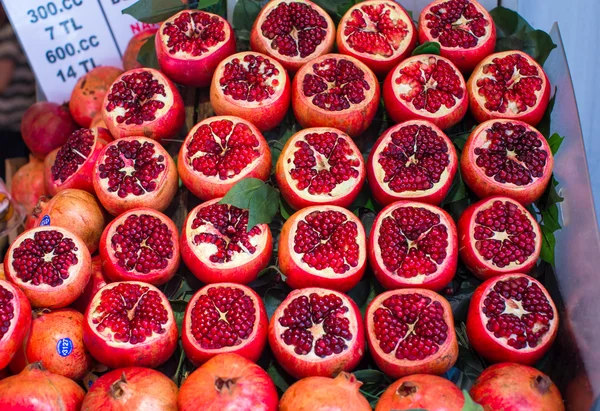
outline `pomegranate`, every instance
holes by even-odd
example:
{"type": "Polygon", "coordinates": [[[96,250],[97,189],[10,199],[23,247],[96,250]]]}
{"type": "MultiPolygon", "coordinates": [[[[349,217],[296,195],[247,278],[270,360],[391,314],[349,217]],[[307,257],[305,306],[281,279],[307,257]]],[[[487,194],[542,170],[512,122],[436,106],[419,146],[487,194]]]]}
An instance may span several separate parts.
{"type": "Polygon", "coordinates": [[[297,120],[303,128],[312,127],[332,127],[340,130],[353,137],[357,137],[365,131],[371,123],[378,109],[380,97],[379,83],[373,72],[363,63],[357,59],[348,55],[332,54],[327,54],[312,60],[301,68],[294,78],[292,85],[292,107],[297,120]]]}
{"type": "Polygon", "coordinates": [[[154,286],[146,283],[131,281],[109,283],[97,292],[86,311],[83,335],[84,343],[94,358],[110,368],[137,366],[154,368],[166,362],[177,348],[178,332],[171,306],[166,296],[154,286]]]}
{"type": "Polygon", "coordinates": [[[105,229],[101,238],[100,254],[102,261],[102,267],[108,278],[113,281],[140,281],[155,285],[162,285],[171,279],[179,268],[180,261],[179,244],[179,237],[177,228],[170,218],[158,211],[148,208],[136,208],[125,212],[113,220],[105,229]]]}
{"type": "Polygon", "coordinates": [[[404,199],[425,202],[438,206],[446,196],[453,182],[458,166],[458,159],[454,146],[448,137],[440,129],[430,122],[422,120],[410,120],[392,127],[382,134],[372,148],[367,163],[367,173],[369,185],[374,198],[380,204],[387,205],[395,201],[404,199]]]}
{"type": "Polygon", "coordinates": [[[397,378],[420,373],[441,375],[450,369],[455,363],[458,357],[458,347],[451,308],[447,300],[435,292],[424,289],[401,289],[385,292],[377,296],[369,305],[365,314],[365,325],[369,350],[377,366],[387,375],[393,378],[397,378]]]}
{"type": "Polygon", "coordinates": [[[261,298],[250,288],[243,285],[231,283],[220,283],[205,286],[196,293],[188,303],[183,321],[182,332],[182,344],[187,357],[194,365],[199,366],[220,353],[233,353],[238,354],[253,362],[258,361],[266,344],[268,321],[267,314],[261,298]]]}
{"type": "Polygon", "coordinates": [[[564,411],[565,409],[559,390],[549,377],[537,369],[523,365],[511,363],[501,363],[489,367],[480,374],[470,391],[470,395],[474,401],[482,406],[485,411],[502,410],[506,411],[541,410],[564,411]]]}
{"type": "Polygon", "coordinates": [[[272,254],[272,239],[271,232],[267,224],[259,224],[248,230],[249,211],[226,204],[219,204],[220,197],[201,204],[192,210],[187,216],[183,226],[181,238],[181,256],[186,266],[197,278],[206,283],[232,282],[242,284],[246,284],[257,278],[259,272],[268,265],[272,254]]]}
{"type": "Polygon", "coordinates": [[[190,411],[203,410],[208,411],[231,410],[276,411],[278,402],[277,392],[274,383],[266,372],[256,364],[235,353],[224,353],[214,357],[190,374],[181,386],[178,398],[179,411],[190,411]]]}
{"type": "Polygon", "coordinates": [[[332,51],[335,39],[335,26],[328,14],[316,4],[307,0],[270,0],[262,8],[255,21],[251,30],[250,39],[251,49],[270,56],[278,60],[292,76],[304,64],[332,51]]]}
{"type": "Polygon", "coordinates": [[[13,175],[11,185],[11,193],[13,200],[25,208],[26,213],[31,213],[34,209],[40,197],[47,194],[44,177],[44,163],[35,157],[31,157],[29,162],[22,167],[13,175]]]}
{"type": "Polygon", "coordinates": [[[159,71],[148,68],[141,68],[125,72],[115,80],[106,94],[102,106],[102,114],[104,122],[114,137],[119,138],[133,136],[142,136],[156,140],[175,137],[185,122],[185,108],[181,97],[175,85],[159,71]]]}
{"type": "Polygon", "coordinates": [[[485,198],[496,195],[503,195],[514,199],[524,205],[530,204],[538,200],[544,192],[551,178],[554,161],[551,150],[544,136],[536,129],[524,122],[513,120],[498,119],[485,122],[472,131],[463,149],[460,163],[462,176],[465,182],[474,193],[480,198],[485,198]]]}
{"type": "Polygon", "coordinates": [[[323,127],[305,129],[298,132],[289,139],[282,150],[277,162],[275,176],[279,188],[283,197],[292,208],[299,209],[310,206],[326,204],[347,207],[354,201],[360,192],[365,180],[365,169],[363,155],[348,135],[337,129],[323,127]]]}
{"type": "Polygon", "coordinates": [[[208,118],[195,125],[188,134],[179,152],[178,161],[178,167],[179,175],[183,183],[194,195],[202,200],[208,200],[225,196],[231,187],[241,180],[247,177],[257,178],[265,181],[269,178],[271,167],[271,154],[266,141],[258,129],[249,122],[241,118],[232,116],[217,116],[208,118]]]}
{"type": "Polygon", "coordinates": [[[380,212],[373,223],[367,248],[370,265],[378,281],[387,289],[417,287],[440,291],[449,284],[455,274],[458,260],[458,238],[456,226],[450,215],[442,209],[428,204],[409,201],[399,201],[389,205],[380,212]]]}
{"type": "Polygon", "coordinates": [[[361,279],[366,268],[366,235],[360,220],[351,212],[346,209],[336,206],[312,206],[301,209],[291,216],[285,223],[280,234],[278,249],[279,266],[286,279],[286,283],[293,288],[321,287],[344,292],[354,287],[361,279]]]}
{"type": "Polygon", "coordinates": [[[0,370],[4,369],[9,363],[22,345],[31,325],[31,306],[26,296],[19,288],[7,281],[0,279],[0,319],[2,319],[0,330],[0,370]]]}
{"type": "Polygon", "coordinates": [[[123,66],[125,71],[141,68],[143,67],[141,63],[137,61],[140,50],[145,43],[149,40],[149,38],[156,34],[157,30],[156,26],[145,30],[141,31],[135,34],[130,40],[123,54],[123,66]]]}
{"type": "Polygon", "coordinates": [[[39,159],[44,159],[47,154],[51,151],[63,145],[67,140],[70,135],[77,127],[70,114],[67,106],[49,102],[37,102],[28,108],[23,115],[21,122],[21,132],[23,140],[33,155],[39,159]]]}
{"type": "Polygon", "coordinates": [[[44,169],[44,181],[45,191],[49,194],[53,187],[52,166],[54,165],[58,152],[62,146],[51,151],[46,156],[43,161],[44,169]]]}
{"type": "Polygon", "coordinates": [[[340,53],[353,56],[363,62],[379,77],[385,77],[389,71],[401,61],[410,56],[417,43],[417,31],[411,18],[405,9],[399,4],[391,0],[368,0],[350,7],[340,21],[337,30],[337,45],[340,53]]]}
{"type": "Polygon", "coordinates": [[[4,269],[8,280],[17,285],[25,294],[34,308],[60,308],[68,306],[82,293],[91,275],[91,258],[90,253],[81,239],[69,230],[55,226],[45,226],[34,228],[24,232],[11,244],[4,260],[4,269]]]}
{"type": "Polygon", "coordinates": [[[523,52],[514,50],[492,54],[483,59],[474,70],[467,84],[471,113],[479,123],[492,119],[504,119],[519,120],[535,126],[539,123],[545,112],[549,102],[551,90],[551,86],[548,78],[542,67],[531,57],[523,52]]]}
{"type": "MultiPolygon", "coordinates": [[[[90,128],[103,128],[108,129],[108,128],[104,122],[102,115],[102,112],[98,112],[93,118],[90,124],[90,128]]],[[[111,138],[112,140],[112,135],[111,138]]]]}
{"type": "Polygon", "coordinates": [[[93,297],[97,292],[97,291],[110,282],[102,270],[102,262],[100,256],[98,255],[92,257],[92,273],[89,281],[82,294],[71,305],[72,308],[84,314],[93,297]]]}
{"type": "Polygon", "coordinates": [[[142,137],[131,137],[116,140],[107,145],[100,153],[94,169],[93,183],[96,195],[108,212],[115,216],[133,208],[146,207],[160,211],[164,211],[170,204],[178,190],[178,180],[176,167],[174,161],[168,153],[158,142],[142,137]]]}
{"type": "Polygon", "coordinates": [[[510,198],[496,196],[487,198],[469,206],[460,217],[457,224],[459,236],[459,254],[463,262],[474,275],[483,280],[503,274],[520,273],[528,273],[534,268],[541,251],[542,237],[540,228],[534,217],[521,205],[510,198]]]}
{"type": "Polygon", "coordinates": [[[296,378],[315,376],[333,377],[342,371],[350,371],[356,367],[365,353],[364,327],[359,309],[352,299],[342,293],[315,287],[295,290],[291,292],[275,311],[269,324],[269,344],[278,363],[290,374],[296,378]]]}
{"type": "Polygon", "coordinates": [[[436,42],[440,44],[440,54],[451,61],[463,72],[471,72],[482,59],[494,52],[496,41],[496,29],[493,19],[484,7],[476,0],[435,0],[423,9],[419,18],[419,27],[418,31],[420,43],[431,42],[436,42]]]}
{"type": "Polygon", "coordinates": [[[177,399],[178,389],[174,382],[160,372],[147,368],[133,366],[114,370],[103,375],[94,382],[83,401],[81,411],[124,411],[128,410],[145,411],[177,411],[177,399]]]}
{"type": "Polygon", "coordinates": [[[332,411],[370,411],[371,408],[369,403],[359,390],[362,383],[352,374],[341,372],[334,378],[319,376],[310,377],[299,380],[287,389],[281,399],[279,407],[279,411],[311,411],[315,410],[332,411]]]}
{"type": "Polygon", "coordinates": [[[291,93],[290,79],[283,67],[278,61],[263,54],[252,52],[242,52],[230,56],[220,62],[212,79],[210,91],[210,100],[212,107],[217,115],[231,115],[240,117],[252,123],[262,132],[269,130],[279,125],[283,120],[289,108],[291,93]]]}

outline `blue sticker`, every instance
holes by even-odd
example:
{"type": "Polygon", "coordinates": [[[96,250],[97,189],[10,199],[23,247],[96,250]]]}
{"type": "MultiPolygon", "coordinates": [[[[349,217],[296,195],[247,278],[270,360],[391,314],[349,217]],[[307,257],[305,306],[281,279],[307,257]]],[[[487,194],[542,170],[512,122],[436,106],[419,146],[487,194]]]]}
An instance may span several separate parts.
{"type": "Polygon", "coordinates": [[[69,356],[72,353],[73,349],[73,343],[71,339],[67,337],[61,339],[57,342],[56,349],[59,355],[63,357],[69,356]]]}
{"type": "Polygon", "coordinates": [[[40,226],[49,226],[50,224],[50,219],[49,215],[44,215],[44,216],[41,221],[39,225],[40,226]]]}

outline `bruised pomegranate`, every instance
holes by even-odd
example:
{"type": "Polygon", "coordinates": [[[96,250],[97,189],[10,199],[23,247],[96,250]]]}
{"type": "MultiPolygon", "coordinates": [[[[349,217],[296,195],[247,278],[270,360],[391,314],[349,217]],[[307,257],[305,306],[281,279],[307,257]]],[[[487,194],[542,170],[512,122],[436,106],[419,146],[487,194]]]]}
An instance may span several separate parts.
{"type": "Polygon", "coordinates": [[[280,124],[288,111],[291,95],[290,80],[286,71],[278,61],[263,54],[254,52],[242,52],[230,56],[219,63],[211,82],[210,97],[211,106],[217,115],[230,115],[240,117],[250,122],[263,132],[272,129],[280,124]]]}
{"type": "Polygon", "coordinates": [[[205,119],[192,128],[188,134],[179,152],[178,165],[179,175],[183,183],[194,195],[202,200],[208,200],[225,196],[231,187],[244,178],[251,177],[260,179],[264,181],[269,178],[271,167],[271,154],[265,139],[258,129],[249,122],[241,118],[233,116],[216,116],[205,119]]]}
{"type": "Polygon", "coordinates": [[[309,206],[325,204],[347,207],[356,199],[364,183],[365,177],[365,169],[363,157],[360,151],[349,136],[338,129],[323,127],[305,129],[298,132],[288,139],[277,161],[275,176],[277,183],[282,195],[288,204],[295,209],[299,209],[309,206]]]}
{"type": "Polygon", "coordinates": [[[92,300],[85,315],[83,338],[85,344],[92,356],[101,363],[111,368],[128,367],[133,365],[154,368],[166,362],[176,349],[178,338],[177,328],[170,303],[164,294],[152,285],[140,282],[128,281],[111,283],[99,290],[92,300]]]}
{"type": "Polygon", "coordinates": [[[97,255],[92,258],[92,273],[89,281],[82,294],[72,303],[70,307],[83,314],[84,314],[92,299],[99,289],[100,289],[111,281],[107,278],[102,269],[102,262],[100,256],[97,255]]]}
{"type": "Polygon", "coordinates": [[[35,157],[31,157],[29,162],[22,167],[13,175],[11,183],[11,195],[14,201],[24,207],[27,213],[31,213],[34,209],[40,197],[47,194],[44,177],[44,163],[35,157]]]}
{"type": "Polygon", "coordinates": [[[19,288],[7,281],[0,279],[0,362],[0,370],[4,369],[13,358],[15,354],[22,346],[24,340],[30,328],[32,319],[31,312],[31,306],[26,296],[19,288]]]}
{"type": "Polygon", "coordinates": [[[39,159],[44,159],[47,154],[63,145],[71,134],[77,127],[70,114],[67,106],[49,102],[37,102],[28,108],[23,115],[21,122],[21,134],[25,143],[33,155],[39,159]]]}
{"type": "Polygon", "coordinates": [[[157,31],[157,27],[153,27],[146,30],[141,31],[135,34],[130,40],[123,54],[123,66],[125,71],[127,71],[143,67],[141,63],[138,62],[138,56],[140,51],[142,47],[151,37],[155,35],[157,31]]]}
{"type": "Polygon", "coordinates": [[[336,54],[327,54],[317,58],[304,65],[295,76],[292,85],[292,107],[297,120],[303,128],[312,127],[332,127],[340,130],[355,138],[365,131],[371,123],[379,107],[380,93],[379,83],[373,72],[362,62],[351,56],[336,54]]]}
{"type": "Polygon", "coordinates": [[[450,369],[455,363],[458,357],[458,347],[450,304],[440,295],[432,291],[417,288],[388,291],[377,296],[369,305],[365,314],[365,325],[369,350],[377,366],[388,376],[394,378],[420,373],[441,375],[450,369]]]}
{"type": "Polygon", "coordinates": [[[351,212],[346,209],[336,206],[310,206],[302,209],[291,216],[285,223],[280,234],[278,250],[279,266],[286,279],[286,283],[292,288],[321,287],[345,292],[351,289],[359,282],[363,275],[366,267],[366,235],[360,220],[351,212]]]}
{"type": "Polygon", "coordinates": [[[200,204],[189,213],[184,223],[181,238],[181,255],[186,266],[199,279],[205,283],[233,282],[242,284],[246,284],[257,278],[259,272],[267,266],[271,258],[272,252],[272,238],[270,230],[267,224],[259,224],[248,230],[248,223],[249,211],[226,204],[218,203],[222,199],[218,198],[200,204]]]}

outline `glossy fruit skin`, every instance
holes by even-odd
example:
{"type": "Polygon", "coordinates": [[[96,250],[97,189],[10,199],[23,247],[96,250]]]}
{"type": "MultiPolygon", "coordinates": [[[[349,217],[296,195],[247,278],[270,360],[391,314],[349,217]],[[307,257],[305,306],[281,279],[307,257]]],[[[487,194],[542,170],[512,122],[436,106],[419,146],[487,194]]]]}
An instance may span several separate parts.
{"type": "Polygon", "coordinates": [[[25,339],[30,329],[32,320],[31,307],[29,301],[23,292],[13,284],[4,279],[0,279],[0,287],[10,291],[14,297],[12,301],[14,316],[11,320],[11,325],[7,331],[0,339],[0,370],[6,368],[17,352],[22,346],[25,339]]]}
{"type": "Polygon", "coordinates": [[[66,105],[61,106],[55,103],[47,102],[37,102],[28,108],[23,115],[21,122],[21,132],[24,142],[35,157],[39,159],[44,159],[48,153],[64,144],[69,136],[78,127],[73,120],[66,105]]]}
{"type": "Polygon", "coordinates": [[[564,404],[558,389],[548,376],[534,368],[528,366],[511,363],[499,363],[491,366],[484,370],[477,379],[471,389],[470,394],[473,400],[482,406],[485,411],[501,410],[510,411],[533,410],[564,411],[564,404]]]}
{"type": "Polygon", "coordinates": [[[95,255],[92,259],[92,273],[90,279],[83,292],[71,305],[70,307],[78,311],[82,314],[84,314],[89,304],[94,296],[102,287],[111,282],[102,270],[102,262],[99,255],[95,255]]]}
{"type": "Polygon", "coordinates": [[[158,28],[154,27],[142,31],[135,34],[130,40],[123,54],[123,66],[125,71],[144,67],[137,60],[141,48],[149,39],[149,38],[156,34],[158,28]]]}
{"type": "Polygon", "coordinates": [[[178,401],[179,411],[194,411],[198,410],[211,411],[234,410],[277,411],[278,397],[274,383],[269,376],[262,368],[237,354],[228,353],[217,355],[190,374],[180,387],[178,401]]]}
{"type": "Polygon", "coordinates": [[[13,175],[11,185],[11,194],[14,200],[25,208],[26,213],[31,213],[35,207],[40,197],[47,194],[44,177],[44,163],[38,159],[32,156],[29,162],[22,167],[13,175]]]}

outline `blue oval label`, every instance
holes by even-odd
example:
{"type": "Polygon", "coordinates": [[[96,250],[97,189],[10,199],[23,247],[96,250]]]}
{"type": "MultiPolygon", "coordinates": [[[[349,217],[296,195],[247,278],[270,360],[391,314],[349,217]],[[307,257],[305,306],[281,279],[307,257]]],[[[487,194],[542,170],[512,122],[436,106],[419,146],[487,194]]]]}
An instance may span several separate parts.
{"type": "Polygon", "coordinates": [[[39,225],[40,226],[49,226],[50,224],[50,219],[49,215],[44,215],[44,216],[41,221],[39,225]]]}
{"type": "Polygon", "coordinates": [[[63,357],[69,356],[72,353],[73,349],[73,343],[71,339],[67,337],[61,339],[57,342],[56,349],[59,355],[63,357]]]}

